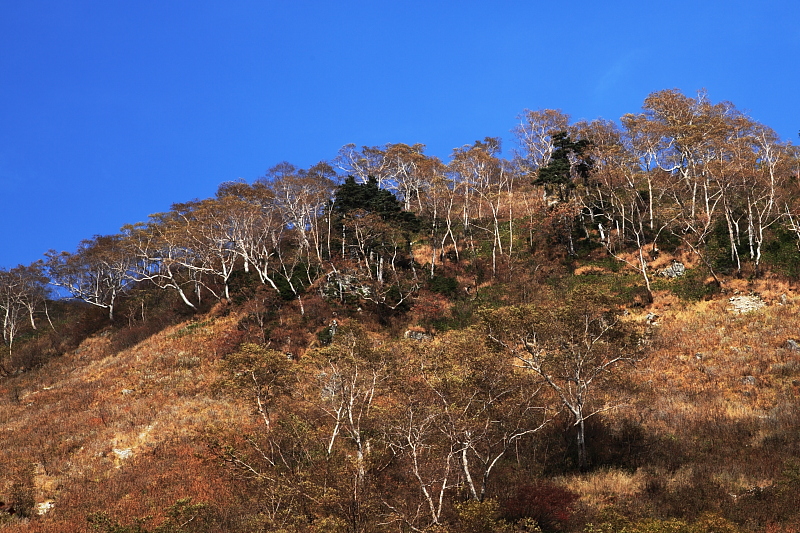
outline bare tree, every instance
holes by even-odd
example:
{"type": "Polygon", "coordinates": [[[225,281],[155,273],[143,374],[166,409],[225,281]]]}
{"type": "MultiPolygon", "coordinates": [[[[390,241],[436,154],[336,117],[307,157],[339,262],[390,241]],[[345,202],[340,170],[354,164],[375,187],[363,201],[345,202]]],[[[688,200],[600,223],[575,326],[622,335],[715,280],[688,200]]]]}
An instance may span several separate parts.
{"type": "MultiPolygon", "coordinates": [[[[598,230],[600,242],[613,257],[635,269],[642,277],[645,284],[648,304],[653,301],[650,276],[648,269],[648,258],[657,255],[657,243],[660,236],[675,220],[675,216],[668,219],[654,216],[653,211],[661,202],[661,198],[653,198],[654,189],[652,173],[661,171],[642,168],[642,160],[635,148],[635,131],[618,129],[615,124],[605,121],[578,124],[579,133],[591,141],[591,151],[593,162],[592,179],[583,198],[584,211],[588,212],[592,223],[598,230]],[[623,253],[632,247],[636,257],[632,261],[623,253]]],[[[669,210],[662,210],[661,215],[669,215],[669,210]]]]}
{"type": "Polygon", "coordinates": [[[445,498],[448,492],[457,487],[457,445],[454,441],[442,439],[440,428],[440,412],[429,390],[415,390],[404,399],[405,408],[398,418],[387,428],[384,436],[395,457],[406,466],[418,488],[423,500],[421,503],[413,496],[402,497],[402,493],[395,492],[384,497],[384,504],[404,523],[414,531],[422,531],[433,525],[440,524],[445,506],[449,502],[445,498]]]}
{"type": "Polygon", "coordinates": [[[544,109],[534,111],[526,109],[517,118],[519,122],[512,131],[516,138],[519,148],[517,155],[521,167],[529,176],[549,163],[554,150],[552,137],[556,133],[568,130],[569,116],[560,110],[544,109]]]}
{"type": "Polygon", "coordinates": [[[393,190],[403,204],[404,210],[409,211],[413,209],[420,211],[422,207],[422,194],[425,188],[426,181],[424,175],[428,158],[423,154],[425,146],[421,144],[415,144],[411,146],[401,143],[387,145],[384,156],[386,172],[389,177],[387,185],[389,190],[393,190]]]}
{"type": "Polygon", "coordinates": [[[37,329],[34,314],[46,305],[48,280],[43,271],[43,263],[39,261],[27,266],[20,265],[8,270],[0,268],[0,316],[2,320],[2,328],[3,340],[10,353],[16,338],[23,330],[27,321],[33,331],[37,329]]]}
{"type": "Polygon", "coordinates": [[[211,284],[203,284],[217,299],[225,298],[230,299],[229,281],[235,271],[239,257],[236,248],[237,229],[238,221],[234,219],[237,215],[236,202],[231,202],[231,197],[227,196],[220,199],[210,199],[173,205],[172,210],[185,226],[187,246],[193,250],[196,262],[186,267],[191,270],[197,270],[211,278],[217,279],[224,286],[220,294],[211,284]]]}
{"type": "Polygon", "coordinates": [[[514,174],[509,164],[499,158],[500,140],[496,138],[485,138],[487,139],[454,150],[450,166],[453,173],[457,175],[464,195],[463,218],[465,226],[470,226],[492,235],[492,274],[496,276],[498,255],[503,256],[508,249],[508,245],[504,247],[501,234],[502,217],[506,217],[502,207],[513,189],[514,174]],[[491,217],[489,226],[484,225],[484,209],[491,217]]]}
{"type": "Polygon", "coordinates": [[[253,186],[236,182],[223,185],[217,193],[218,199],[226,201],[226,207],[230,211],[231,235],[233,250],[242,260],[244,272],[254,269],[262,284],[267,284],[277,292],[280,292],[275,280],[278,267],[278,251],[283,241],[286,228],[281,214],[275,205],[274,193],[264,182],[257,182],[253,186]]]}
{"type": "Polygon", "coordinates": [[[450,442],[460,466],[464,481],[473,500],[483,501],[487,494],[488,483],[497,465],[519,440],[540,431],[549,421],[547,410],[540,395],[541,386],[524,373],[518,372],[509,361],[499,358],[482,344],[477,344],[473,335],[461,333],[451,335],[452,340],[434,353],[439,361],[426,360],[423,365],[423,377],[433,393],[432,398],[439,411],[438,424],[441,432],[450,442]],[[465,361],[460,355],[471,349],[471,357],[465,361]]]}
{"type": "Polygon", "coordinates": [[[361,509],[367,494],[367,474],[372,446],[370,435],[373,422],[371,415],[376,397],[381,394],[381,389],[388,376],[384,354],[373,347],[364,333],[357,326],[339,327],[331,345],[312,355],[314,368],[318,381],[319,406],[330,424],[327,452],[329,456],[333,455],[338,441],[345,439],[354,454],[354,468],[351,487],[350,517],[357,531],[363,530],[361,524],[365,519],[361,509]]]}
{"type": "Polygon", "coordinates": [[[342,171],[345,175],[352,176],[360,183],[367,183],[371,176],[376,179],[380,188],[385,188],[385,183],[390,177],[387,166],[385,147],[373,146],[374,147],[363,146],[360,150],[352,143],[344,146],[340,149],[338,154],[333,161],[333,165],[342,171]]]}
{"type": "Polygon", "coordinates": [[[747,208],[747,231],[750,257],[753,262],[756,275],[760,272],[763,245],[766,237],[765,231],[770,227],[783,218],[784,214],[780,207],[784,203],[781,198],[785,190],[785,182],[790,172],[787,166],[789,159],[787,146],[779,143],[777,135],[769,128],[762,126],[757,128],[754,135],[756,160],[753,171],[753,177],[746,188],[747,208]]]}
{"type": "Polygon", "coordinates": [[[52,283],[69,291],[74,298],[107,310],[110,321],[114,319],[114,310],[118,299],[131,282],[131,274],[135,265],[135,258],[131,255],[123,244],[123,238],[120,234],[108,236],[96,236],[80,243],[75,253],[50,251],[46,255],[45,267],[52,283]]]}
{"type": "Polygon", "coordinates": [[[555,393],[570,416],[577,431],[578,467],[584,471],[589,465],[585,427],[586,419],[615,407],[615,403],[594,405],[595,396],[600,385],[612,376],[617,367],[624,363],[632,363],[638,359],[637,336],[634,328],[609,312],[592,304],[586,294],[573,294],[563,306],[557,309],[534,306],[506,308],[485,314],[484,321],[489,339],[510,353],[519,362],[519,366],[534,373],[550,389],[555,393]]]}
{"type": "Polygon", "coordinates": [[[181,219],[173,212],[151,215],[149,223],[141,223],[123,226],[125,241],[128,252],[135,262],[131,269],[130,279],[139,282],[149,282],[158,288],[175,290],[185,305],[196,310],[202,298],[204,266],[196,250],[191,247],[190,240],[185,221],[181,219]]]}

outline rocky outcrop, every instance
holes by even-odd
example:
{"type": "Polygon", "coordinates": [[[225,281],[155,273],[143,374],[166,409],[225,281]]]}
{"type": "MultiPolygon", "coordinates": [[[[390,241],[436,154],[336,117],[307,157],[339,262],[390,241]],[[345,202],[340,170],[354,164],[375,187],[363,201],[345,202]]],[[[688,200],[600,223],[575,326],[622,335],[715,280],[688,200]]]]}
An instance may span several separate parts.
{"type": "Polygon", "coordinates": [[[747,296],[743,295],[741,296],[736,296],[729,298],[730,305],[729,310],[732,312],[739,314],[755,311],[766,306],[766,303],[757,295],[751,295],[747,296]]]}
{"type": "Polygon", "coordinates": [[[671,279],[685,275],[686,268],[684,264],[674,260],[670,266],[662,270],[658,274],[659,276],[664,277],[671,279]]]}
{"type": "Polygon", "coordinates": [[[329,300],[345,299],[347,296],[366,297],[370,297],[370,289],[363,284],[357,274],[353,272],[333,271],[327,274],[324,282],[320,287],[321,296],[329,300]]]}

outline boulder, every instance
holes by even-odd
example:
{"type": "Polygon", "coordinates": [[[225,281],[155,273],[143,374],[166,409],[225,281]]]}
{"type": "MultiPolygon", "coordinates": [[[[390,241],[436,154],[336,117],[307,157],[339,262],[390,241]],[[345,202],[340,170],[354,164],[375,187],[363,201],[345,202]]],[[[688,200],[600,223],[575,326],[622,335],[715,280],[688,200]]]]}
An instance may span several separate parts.
{"type": "Polygon", "coordinates": [[[407,330],[404,334],[404,338],[417,340],[418,341],[428,340],[432,337],[426,333],[422,331],[412,330],[407,330]]]}
{"type": "Polygon", "coordinates": [[[370,288],[364,285],[356,272],[332,271],[327,274],[325,282],[321,284],[320,289],[321,295],[328,300],[338,299],[342,299],[349,295],[360,297],[369,297],[371,294],[370,288]]]}
{"type": "Polygon", "coordinates": [[[665,277],[671,279],[685,275],[686,268],[684,264],[677,261],[673,261],[671,265],[658,273],[660,276],[665,277]]]}

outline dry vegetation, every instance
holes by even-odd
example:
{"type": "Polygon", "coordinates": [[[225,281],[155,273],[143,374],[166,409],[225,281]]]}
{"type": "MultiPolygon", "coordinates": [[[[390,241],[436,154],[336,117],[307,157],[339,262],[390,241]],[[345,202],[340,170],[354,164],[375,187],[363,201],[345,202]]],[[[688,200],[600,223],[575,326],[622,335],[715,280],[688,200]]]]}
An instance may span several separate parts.
{"type": "MultiPolygon", "coordinates": [[[[628,520],[682,518],[688,526],[710,512],[752,530],[793,531],[798,519],[792,508],[776,511],[789,501],[788,489],[796,490],[800,418],[800,355],[786,343],[800,332],[799,299],[790,286],[773,279],[753,282],[730,280],[725,293],[712,300],[684,301],[661,289],[649,310],[631,308],[627,318],[649,329],[647,355],[626,378],[602,394],[627,399],[623,405],[598,417],[593,429],[595,469],[586,473],[548,472],[548,464],[534,468],[543,478],[580,497],[568,507],[573,518],[557,527],[570,529],[620,513],[628,520]],[[732,313],[727,294],[757,293],[770,305],[753,313],[732,313]]],[[[203,523],[240,529],[250,507],[235,474],[208,450],[210,440],[261,431],[248,394],[234,395],[219,388],[225,377],[219,364],[243,339],[243,313],[224,307],[173,325],[126,349],[115,350],[114,339],[125,331],[107,327],[84,339],[78,346],[37,369],[4,379],[0,387],[4,471],[0,491],[8,499],[27,494],[37,506],[29,519],[5,518],[3,528],[10,531],[90,531],[88,518],[99,512],[114,519],[99,528],[148,518],[143,527],[171,524],[165,513],[188,497],[216,517],[203,523]]],[[[323,302],[308,302],[321,315],[310,324],[290,321],[288,308],[269,338],[283,351],[294,345],[299,357],[319,343],[313,333],[335,313],[323,302]]],[[[448,300],[431,293],[394,330],[427,331],[418,321],[433,309],[447,308],[448,300]]],[[[531,442],[548,461],[563,452],[546,451],[558,433],[531,442]]],[[[370,344],[384,347],[394,342],[373,323],[370,344]]],[[[339,317],[340,328],[355,319],[369,324],[368,315],[339,317]]],[[[397,356],[419,345],[405,341],[397,356]]]]}
{"type": "Polygon", "coordinates": [[[603,120],[569,125],[569,117],[555,110],[525,111],[516,129],[522,152],[513,161],[502,159],[498,138],[456,148],[449,164],[423,154],[424,145],[345,146],[336,159],[303,170],[282,162],[254,183],[225,182],[214,198],[183,203],[114,234],[81,241],[76,252],[48,252],[44,261],[0,272],[0,313],[4,344],[0,364],[0,531],[138,533],[235,532],[624,533],[800,532],[800,386],[799,151],[728,104],[711,104],[704,93],[695,100],[672,90],[652,94],[639,115],[626,115],[621,126],[603,120]],[[75,300],[48,301],[48,283],[70,290],[75,300]]]}
{"type": "Polygon", "coordinates": [[[190,497],[198,501],[224,501],[225,483],[214,481],[224,475],[215,465],[202,459],[203,445],[197,439],[212,423],[234,424],[248,408],[227,397],[213,395],[213,386],[218,378],[215,353],[222,339],[236,326],[237,316],[211,317],[183,323],[168,328],[133,347],[117,352],[112,349],[114,332],[108,329],[83,341],[78,347],[37,370],[7,379],[2,383],[0,409],[3,433],[4,495],[14,493],[13,483],[33,484],[31,492],[37,504],[53,501],[52,520],[34,520],[27,526],[10,521],[5,527],[27,531],[73,531],[85,529],[87,513],[104,509],[128,521],[168,508],[181,498],[190,497]]]}

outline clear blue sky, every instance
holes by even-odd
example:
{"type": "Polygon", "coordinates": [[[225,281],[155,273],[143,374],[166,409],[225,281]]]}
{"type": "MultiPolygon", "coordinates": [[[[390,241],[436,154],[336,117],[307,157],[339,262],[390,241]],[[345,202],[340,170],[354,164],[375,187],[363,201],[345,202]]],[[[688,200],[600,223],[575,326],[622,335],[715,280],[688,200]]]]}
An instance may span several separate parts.
{"type": "Polygon", "coordinates": [[[524,109],[560,108],[575,119],[618,118],[625,113],[639,111],[647,94],[676,87],[689,94],[706,87],[713,102],[728,100],[797,145],[800,119],[800,1],[674,0],[670,2],[614,1],[346,1],[169,1],[0,0],[0,268],[31,263],[49,249],[72,250],[82,238],[117,232],[122,224],[140,221],[176,202],[212,196],[220,182],[241,178],[252,181],[283,159],[303,168],[334,156],[344,144],[425,143],[429,153],[446,159],[453,148],[487,136],[503,136],[509,149],[516,116],[524,109]]]}

